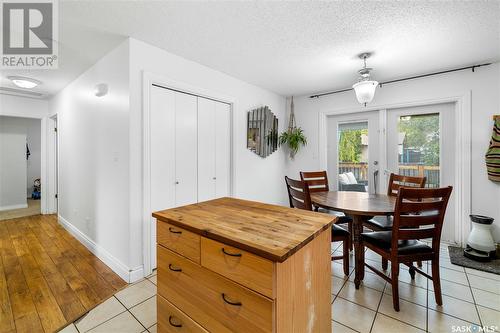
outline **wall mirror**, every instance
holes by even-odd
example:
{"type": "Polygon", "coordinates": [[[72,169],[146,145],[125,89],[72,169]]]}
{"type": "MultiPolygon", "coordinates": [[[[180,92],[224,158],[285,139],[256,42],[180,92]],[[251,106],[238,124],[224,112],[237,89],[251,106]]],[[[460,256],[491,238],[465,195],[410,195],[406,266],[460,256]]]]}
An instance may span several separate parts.
{"type": "Polygon", "coordinates": [[[247,148],[249,149],[258,155],[264,158],[276,151],[278,147],[278,119],[266,105],[248,112],[247,117],[247,148]]]}

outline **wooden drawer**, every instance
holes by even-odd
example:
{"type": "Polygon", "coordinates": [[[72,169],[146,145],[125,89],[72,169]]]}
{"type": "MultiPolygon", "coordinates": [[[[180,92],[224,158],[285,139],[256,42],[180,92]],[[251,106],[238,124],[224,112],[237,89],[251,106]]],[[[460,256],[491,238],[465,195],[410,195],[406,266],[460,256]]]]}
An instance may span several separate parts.
{"type": "Polygon", "coordinates": [[[271,332],[273,321],[273,301],[262,296],[188,260],[158,245],[158,293],[210,332],[271,332]]]}
{"type": "Polygon", "coordinates": [[[158,332],[163,333],[178,333],[182,332],[197,333],[207,333],[207,331],[181,311],[161,296],[157,296],[157,302],[158,332]]]}
{"type": "Polygon", "coordinates": [[[200,236],[196,234],[162,221],[157,221],[157,243],[164,246],[177,253],[198,263],[200,263],[200,236]]]}
{"type": "Polygon", "coordinates": [[[204,237],[201,237],[201,265],[226,277],[241,284],[270,298],[273,298],[273,262],[253,254],[204,237]]]}

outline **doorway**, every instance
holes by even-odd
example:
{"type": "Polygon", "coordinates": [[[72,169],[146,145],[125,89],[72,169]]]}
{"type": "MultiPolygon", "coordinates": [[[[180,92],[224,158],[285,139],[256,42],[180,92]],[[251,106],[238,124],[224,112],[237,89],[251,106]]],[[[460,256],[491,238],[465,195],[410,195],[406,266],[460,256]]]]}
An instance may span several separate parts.
{"type": "Polygon", "coordinates": [[[0,220],[4,220],[29,216],[41,214],[41,187],[42,165],[42,132],[40,119],[4,116],[0,116],[0,220]]]}

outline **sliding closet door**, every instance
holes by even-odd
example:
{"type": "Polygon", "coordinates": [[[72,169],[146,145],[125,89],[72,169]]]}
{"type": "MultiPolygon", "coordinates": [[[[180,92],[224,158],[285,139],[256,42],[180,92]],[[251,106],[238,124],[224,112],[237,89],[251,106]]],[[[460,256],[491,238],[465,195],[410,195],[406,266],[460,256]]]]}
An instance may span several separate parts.
{"type": "Polygon", "coordinates": [[[204,98],[199,97],[198,100],[198,198],[199,202],[214,199],[216,192],[216,123],[217,125],[216,106],[217,102],[204,98]]]}
{"type": "Polygon", "coordinates": [[[152,212],[175,207],[175,140],[175,107],[176,93],[167,89],[152,86],[151,90],[150,109],[150,147],[151,165],[150,169],[151,177],[151,206],[152,212]]]}
{"type": "Polygon", "coordinates": [[[175,205],[180,206],[195,203],[197,202],[197,108],[197,97],[192,95],[176,92],[175,95],[175,185],[175,205]]]}
{"type": "Polygon", "coordinates": [[[230,172],[231,168],[230,162],[231,152],[231,134],[230,130],[231,128],[230,105],[225,103],[216,102],[216,122],[215,147],[216,145],[215,154],[216,155],[215,162],[215,169],[216,183],[215,196],[216,198],[230,196],[230,182],[231,176],[230,172]]]}

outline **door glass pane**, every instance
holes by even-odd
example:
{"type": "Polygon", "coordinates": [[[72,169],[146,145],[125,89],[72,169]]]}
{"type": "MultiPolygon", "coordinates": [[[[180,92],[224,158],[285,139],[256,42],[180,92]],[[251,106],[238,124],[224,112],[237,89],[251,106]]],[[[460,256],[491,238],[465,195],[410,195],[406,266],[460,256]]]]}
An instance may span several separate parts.
{"type": "Polygon", "coordinates": [[[366,192],[368,188],[368,122],[352,122],[339,124],[338,129],[338,159],[339,191],[351,191],[366,192]]]}
{"type": "Polygon", "coordinates": [[[398,169],[400,175],[427,177],[426,187],[439,187],[440,181],[440,159],[439,161],[440,150],[439,114],[421,114],[423,115],[400,116],[398,122],[398,169]]]}

